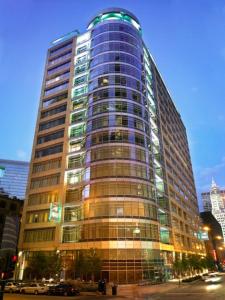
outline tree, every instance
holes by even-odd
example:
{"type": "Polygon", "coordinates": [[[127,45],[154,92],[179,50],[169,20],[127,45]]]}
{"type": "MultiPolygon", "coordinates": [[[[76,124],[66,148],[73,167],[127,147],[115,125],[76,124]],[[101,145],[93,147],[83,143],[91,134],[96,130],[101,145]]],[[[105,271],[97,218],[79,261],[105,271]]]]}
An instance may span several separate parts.
{"type": "Polygon", "coordinates": [[[82,280],[85,275],[86,280],[89,275],[94,282],[94,280],[96,275],[100,273],[102,265],[102,262],[100,258],[97,253],[96,249],[92,248],[88,250],[80,250],[78,254],[75,263],[75,272],[76,276],[81,278],[82,280]]]}
{"type": "Polygon", "coordinates": [[[47,276],[48,271],[48,267],[47,258],[45,254],[41,252],[38,252],[29,260],[27,268],[25,270],[25,277],[27,277],[30,279],[32,278],[39,279],[47,276]]]}
{"type": "Polygon", "coordinates": [[[56,252],[54,252],[53,255],[47,257],[47,270],[48,276],[52,278],[59,277],[62,270],[62,260],[60,254],[56,252]]]}
{"type": "Polygon", "coordinates": [[[184,265],[181,259],[176,257],[174,262],[173,265],[173,269],[175,273],[175,276],[178,276],[179,280],[179,284],[180,286],[180,282],[182,274],[184,270],[184,265]]]}
{"type": "Polygon", "coordinates": [[[215,263],[214,259],[210,256],[207,256],[202,259],[202,264],[205,269],[214,270],[215,268],[215,263]]]}
{"type": "Polygon", "coordinates": [[[197,255],[189,255],[188,260],[190,268],[192,274],[196,272],[202,271],[204,267],[203,262],[201,258],[201,256],[197,255]]]}
{"type": "Polygon", "coordinates": [[[86,274],[88,269],[87,262],[87,260],[84,254],[84,250],[83,252],[82,250],[78,252],[77,255],[75,262],[75,275],[76,277],[80,277],[83,281],[83,279],[84,274],[86,274]]]}
{"type": "Polygon", "coordinates": [[[28,261],[28,265],[25,271],[25,277],[31,279],[33,278],[40,279],[44,277],[50,278],[54,278],[59,276],[62,269],[61,255],[56,252],[55,252],[51,255],[46,255],[42,252],[38,252],[28,261]]]}
{"type": "Polygon", "coordinates": [[[88,270],[91,275],[91,278],[93,282],[94,280],[96,275],[100,273],[102,266],[102,262],[96,251],[97,250],[92,248],[88,250],[87,255],[88,270]]]}

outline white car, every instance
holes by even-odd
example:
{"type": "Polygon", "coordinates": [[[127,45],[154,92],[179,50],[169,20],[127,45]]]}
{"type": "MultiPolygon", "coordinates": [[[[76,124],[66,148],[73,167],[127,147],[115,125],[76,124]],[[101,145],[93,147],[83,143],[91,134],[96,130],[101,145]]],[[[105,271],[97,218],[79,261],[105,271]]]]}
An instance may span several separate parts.
{"type": "Polygon", "coordinates": [[[33,283],[26,285],[22,287],[21,286],[20,293],[24,293],[35,294],[35,295],[40,294],[44,294],[48,292],[48,287],[41,283],[33,283]]]}
{"type": "Polygon", "coordinates": [[[14,292],[19,292],[19,286],[16,284],[12,282],[7,282],[9,283],[6,283],[4,290],[5,292],[16,293],[14,292]]]}
{"type": "Polygon", "coordinates": [[[205,277],[205,282],[208,283],[217,283],[222,282],[222,276],[215,274],[209,274],[209,275],[205,277]]]}

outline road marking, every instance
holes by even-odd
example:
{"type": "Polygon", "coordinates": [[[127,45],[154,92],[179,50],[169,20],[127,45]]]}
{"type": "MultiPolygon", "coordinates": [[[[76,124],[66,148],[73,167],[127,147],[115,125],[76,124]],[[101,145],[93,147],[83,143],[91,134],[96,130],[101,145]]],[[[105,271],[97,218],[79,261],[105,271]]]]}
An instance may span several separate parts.
{"type": "MultiPolygon", "coordinates": [[[[198,294],[202,295],[204,293],[200,292],[180,292],[174,293],[176,292],[172,293],[167,293],[165,294],[172,295],[185,295],[189,294],[193,295],[194,294],[198,295],[198,294]]],[[[210,293],[210,295],[214,294],[216,293],[210,293]]]]}

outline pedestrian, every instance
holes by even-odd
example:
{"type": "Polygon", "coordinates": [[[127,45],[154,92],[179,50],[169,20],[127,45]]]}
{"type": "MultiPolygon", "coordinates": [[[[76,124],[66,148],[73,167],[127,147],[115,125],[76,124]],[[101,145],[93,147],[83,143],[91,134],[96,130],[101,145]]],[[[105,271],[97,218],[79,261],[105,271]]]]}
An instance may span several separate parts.
{"type": "Polygon", "coordinates": [[[102,290],[102,280],[99,280],[98,283],[98,292],[100,292],[101,294],[102,290]]]}
{"type": "Polygon", "coordinates": [[[106,281],[104,278],[102,281],[102,294],[105,295],[106,295],[106,281]]]}

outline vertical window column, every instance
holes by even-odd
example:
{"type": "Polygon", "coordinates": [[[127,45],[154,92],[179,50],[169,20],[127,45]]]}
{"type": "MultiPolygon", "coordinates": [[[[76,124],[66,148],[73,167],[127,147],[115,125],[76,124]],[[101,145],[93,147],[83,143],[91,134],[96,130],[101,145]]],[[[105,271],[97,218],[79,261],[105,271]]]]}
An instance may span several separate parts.
{"type": "Polygon", "coordinates": [[[85,160],[86,154],[83,148],[85,144],[86,126],[87,99],[88,87],[89,70],[90,50],[91,40],[90,31],[84,34],[77,37],[77,41],[76,45],[74,61],[74,73],[73,82],[71,112],[70,116],[69,137],[70,138],[69,153],[67,159],[67,170],[65,176],[65,181],[68,189],[75,189],[85,181],[90,179],[89,170],[85,169],[85,160]]]}
{"type": "Polygon", "coordinates": [[[169,229],[165,226],[169,226],[170,222],[169,223],[168,213],[162,208],[168,206],[162,202],[166,201],[165,196],[165,188],[161,158],[161,151],[162,151],[160,143],[159,129],[157,123],[156,102],[153,90],[153,78],[151,68],[151,64],[150,55],[147,49],[143,47],[144,55],[144,62],[146,82],[147,92],[147,102],[150,118],[150,130],[153,158],[153,162],[154,178],[156,189],[156,194],[159,206],[158,213],[159,218],[160,222],[160,238],[161,242],[166,244],[170,243],[170,234],[169,229]]]}

